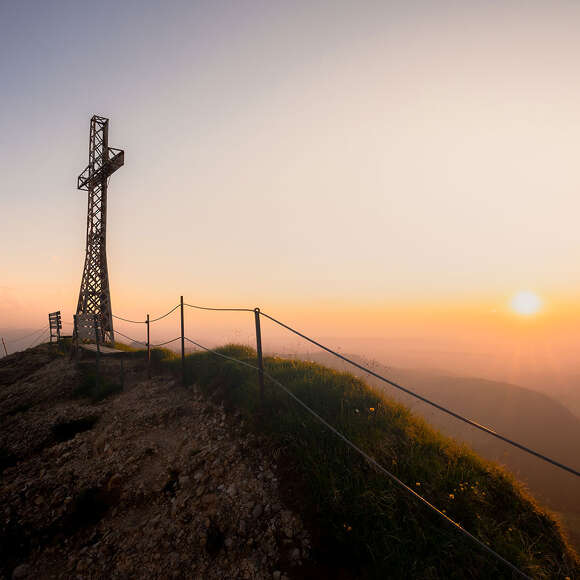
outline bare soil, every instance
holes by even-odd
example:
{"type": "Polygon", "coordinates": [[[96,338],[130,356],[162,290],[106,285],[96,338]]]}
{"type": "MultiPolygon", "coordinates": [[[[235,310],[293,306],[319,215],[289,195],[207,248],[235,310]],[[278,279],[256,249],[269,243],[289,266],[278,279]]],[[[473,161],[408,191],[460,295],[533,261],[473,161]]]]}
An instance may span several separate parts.
{"type": "MultiPolygon", "coordinates": [[[[77,364],[44,345],[0,360],[0,578],[285,578],[311,576],[311,539],[300,517],[282,498],[278,478],[277,452],[263,440],[247,433],[241,420],[192,389],[184,389],[169,377],[146,378],[139,362],[126,362],[124,391],[95,404],[74,394],[82,379],[77,364]]],[[[119,380],[119,361],[102,359],[102,370],[114,379],[119,380]]]]}

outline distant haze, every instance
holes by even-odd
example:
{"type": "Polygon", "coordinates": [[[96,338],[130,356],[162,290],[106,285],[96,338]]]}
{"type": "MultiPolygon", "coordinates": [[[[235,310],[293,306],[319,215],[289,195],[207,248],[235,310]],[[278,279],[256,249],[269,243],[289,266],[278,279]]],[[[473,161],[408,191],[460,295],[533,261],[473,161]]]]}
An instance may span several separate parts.
{"type": "MultiPolygon", "coordinates": [[[[90,4],[60,0],[44,3],[24,0],[0,3],[0,77],[2,81],[0,183],[0,332],[13,335],[43,326],[48,312],[59,309],[69,323],[75,308],[84,256],[87,193],[76,191],[76,176],[86,167],[89,119],[93,113],[110,117],[110,146],[125,148],[125,164],[109,184],[108,249],[113,311],[130,319],[165,313],[183,294],[192,304],[260,307],[314,336],[389,365],[432,368],[522,384],[550,392],[575,392],[580,323],[580,169],[580,76],[578,72],[580,3],[561,0],[487,3],[478,1],[260,2],[104,2],[90,4]],[[534,291],[544,303],[538,315],[525,318],[508,309],[515,292],[534,291]]],[[[252,321],[187,312],[190,336],[212,342],[253,341],[252,321]]],[[[295,339],[264,328],[269,350],[298,348],[295,339]]],[[[154,338],[174,338],[178,325],[175,319],[155,326],[154,338]]],[[[143,330],[118,323],[117,329],[143,340],[143,330]]]]}

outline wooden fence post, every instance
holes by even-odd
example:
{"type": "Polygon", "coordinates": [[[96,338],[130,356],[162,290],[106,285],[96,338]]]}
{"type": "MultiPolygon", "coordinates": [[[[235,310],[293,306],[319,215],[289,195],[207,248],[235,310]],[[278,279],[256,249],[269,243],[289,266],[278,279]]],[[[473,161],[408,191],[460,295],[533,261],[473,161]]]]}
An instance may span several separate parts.
{"type": "Polygon", "coordinates": [[[2,343],[4,348],[5,354],[7,357],[8,355],[8,354],[4,339],[2,336],[2,343]]]}

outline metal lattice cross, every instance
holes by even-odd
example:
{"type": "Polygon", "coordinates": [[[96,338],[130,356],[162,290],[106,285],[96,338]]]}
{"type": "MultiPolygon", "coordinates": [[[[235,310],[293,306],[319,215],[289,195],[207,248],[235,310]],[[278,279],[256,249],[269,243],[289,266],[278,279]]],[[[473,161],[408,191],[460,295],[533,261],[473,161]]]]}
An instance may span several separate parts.
{"type": "Polygon", "coordinates": [[[108,118],[96,116],[91,117],[89,147],[89,164],[78,178],[78,189],[88,191],[87,231],[86,242],[86,254],[76,314],[76,331],[80,339],[95,340],[95,314],[98,319],[99,338],[102,343],[114,344],[114,338],[106,252],[107,192],[108,177],[124,164],[124,151],[108,147],[108,118]]]}

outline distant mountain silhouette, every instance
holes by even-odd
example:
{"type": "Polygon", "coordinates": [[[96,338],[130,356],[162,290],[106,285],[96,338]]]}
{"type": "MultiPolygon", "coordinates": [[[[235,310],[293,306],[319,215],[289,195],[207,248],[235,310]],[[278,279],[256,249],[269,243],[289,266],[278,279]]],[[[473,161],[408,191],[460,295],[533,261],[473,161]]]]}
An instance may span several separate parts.
{"type": "Polygon", "coordinates": [[[580,375],[572,375],[568,377],[568,384],[564,387],[557,387],[554,391],[554,397],[560,401],[573,413],[580,419],[580,375]]]}
{"type": "MultiPolygon", "coordinates": [[[[438,372],[388,367],[356,355],[347,356],[382,375],[422,395],[512,439],[575,469],[580,470],[580,420],[557,400],[538,392],[511,384],[470,377],[448,376],[438,372]]],[[[559,514],[566,526],[575,545],[580,548],[580,479],[486,434],[396,389],[326,353],[309,353],[299,358],[314,361],[335,369],[348,371],[364,379],[367,383],[384,389],[387,395],[404,404],[423,417],[433,426],[450,436],[466,443],[483,456],[506,466],[520,481],[524,482],[540,501],[559,514]]]]}

